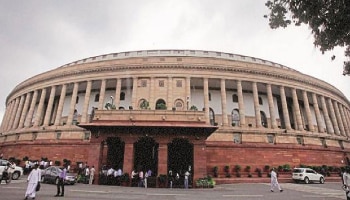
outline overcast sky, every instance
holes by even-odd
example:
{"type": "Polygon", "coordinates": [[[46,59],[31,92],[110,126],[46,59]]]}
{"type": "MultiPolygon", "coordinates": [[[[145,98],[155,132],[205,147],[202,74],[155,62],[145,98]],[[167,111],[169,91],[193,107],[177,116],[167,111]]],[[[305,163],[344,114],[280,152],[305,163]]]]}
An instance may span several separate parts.
{"type": "Polygon", "coordinates": [[[313,45],[313,37],[306,26],[275,30],[269,29],[268,20],[262,17],[268,13],[264,0],[138,0],[113,1],[101,0],[62,0],[58,1],[40,0],[25,1],[21,0],[0,0],[0,77],[1,81],[0,100],[0,122],[4,115],[6,98],[17,84],[35,75],[83,58],[110,53],[126,51],[158,49],[185,49],[218,51],[245,55],[269,60],[295,69],[303,73],[308,74],[332,84],[339,89],[350,99],[350,77],[341,75],[344,58],[344,49],[339,48],[323,55],[313,45]],[[337,56],[335,62],[330,59],[333,54],[337,56]]]}

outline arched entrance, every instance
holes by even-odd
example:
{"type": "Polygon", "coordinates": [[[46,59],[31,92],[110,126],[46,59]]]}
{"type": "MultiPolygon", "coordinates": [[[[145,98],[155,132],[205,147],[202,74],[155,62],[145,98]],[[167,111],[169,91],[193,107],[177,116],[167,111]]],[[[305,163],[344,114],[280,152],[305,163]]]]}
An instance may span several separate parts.
{"type": "Polygon", "coordinates": [[[109,137],[106,139],[107,147],[108,145],[107,156],[107,164],[117,170],[118,169],[123,169],[124,155],[125,143],[118,137],[109,137]]]}
{"type": "MultiPolygon", "coordinates": [[[[193,168],[194,170],[193,163],[193,144],[188,141],[187,139],[176,138],[172,140],[172,142],[168,144],[168,171],[172,171],[173,176],[174,176],[178,173],[180,177],[179,180],[175,180],[174,186],[177,187],[182,187],[184,181],[183,180],[185,172],[188,171],[193,175],[193,168]]],[[[190,184],[192,182],[190,177],[190,184]]]]}
{"type": "Polygon", "coordinates": [[[158,171],[158,150],[159,144],[155,142],[154,138],[148,137],[143,137],[138,140],[138,141],[134,143],[134,168],[138,171],[142,170],[144,172],[151,170],[152,172],[152,176],[156,176],[158,171]]]}

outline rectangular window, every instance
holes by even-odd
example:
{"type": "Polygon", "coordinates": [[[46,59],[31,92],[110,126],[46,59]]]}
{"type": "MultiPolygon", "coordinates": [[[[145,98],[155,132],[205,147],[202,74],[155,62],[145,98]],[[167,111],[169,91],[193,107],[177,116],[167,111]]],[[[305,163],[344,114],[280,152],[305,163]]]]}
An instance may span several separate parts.
{"type": "Polygon", "coordinates": [[[159,87],[164,87],[164,80],[159,80],[159,87]]]}
{"type": "Polygon", "coordinates": [[[182,80],[177,80],[176,83],[176,87],[182,87],[182,80]]]}
{"type": "Polygon", "coordinates": [[[338,142],[341,149],[344,149],[343,141],[341,140],[338,141],[338,142]]]}
{"type": "Polygon", "coordinates": [[[91,132],[87,131],[85,132],[84,133],[84,140],[89,140],[90,138],[90,133],[91,132]]]}
{"type": "Polygon", "coordinates": [[[61,137],[61,134],[63,134],[59,131],[60,132],[56,132],[56,138],[58,141],[61,137]]]}
{"type": "Polygon", "coordinates": [[[241,144],[241,133],[234,133],[233,136],[233,142],[237,144],[241,144]]]}
{"type": "Polygon", "coordinates": [[[324,148],[328,148],[327,147],[326,139],[324,138],[320,138],[321,142],[321,144],[324,148]]]}
{"type": "Polygon", "coordinates": [[[160,61],[165,61],[165,58],[160,58],[160,61]]]}
{"type": "Polygon", "coordinates": [[[141,87],[147,87],[147,80],[141,80],[141,87]]]}
{"type": "Polygon", "coordinates": [[[304,145],[304,140],[302,136],[297,136],[296,139],[298,144],[300,145],[304,145]]]}
{"type": "Polygon", "coordinates": [[[268,133],[267,138],[268,143],[273,144],[275,143],[275,135],[273,134],[269,134],[268,133]]]}

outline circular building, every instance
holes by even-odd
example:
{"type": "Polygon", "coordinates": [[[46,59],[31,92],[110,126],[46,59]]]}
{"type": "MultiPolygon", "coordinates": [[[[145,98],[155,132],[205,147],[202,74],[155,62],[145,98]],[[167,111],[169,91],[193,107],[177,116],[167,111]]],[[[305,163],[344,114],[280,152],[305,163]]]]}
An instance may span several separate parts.
{"type": "Polygon", "coordinates": [[[220,52],[192,50],[146,50],[106,54],[79,60],[33,77],[17,85],[7,97],[5,114],[1,124],[0,151],[7,157],[36,159],[47,158],[54,161],[70,160],[73,166],[82,162],[99,170],[105,165],[121,169],[129,174],[133,169],[146,171],[150,169],[155,177],[170,172],[182,174],[189,170],[194,180],[208,174],[212,174],[216,165],[221,173],[225,167],[232,169],[236,166],[254,169],[269,166],[297,166],[301,165],[318,166],[342,166],[348,163],[350,126],[350,102],[338,89],[325,82],[276,63],[252,57],[220,52]]]}

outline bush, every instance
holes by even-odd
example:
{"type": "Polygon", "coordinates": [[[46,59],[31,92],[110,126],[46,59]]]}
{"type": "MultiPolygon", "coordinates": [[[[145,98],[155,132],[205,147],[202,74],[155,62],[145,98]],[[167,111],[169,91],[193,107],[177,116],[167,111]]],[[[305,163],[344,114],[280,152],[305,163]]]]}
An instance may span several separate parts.
{"type": "Polygon", "coordinates": [[[196,183],[196,187],[203,188],[213,188],[215,186],[216,182],[209,176],[206,177],[197,179],[195,182],[196,183]]]}

